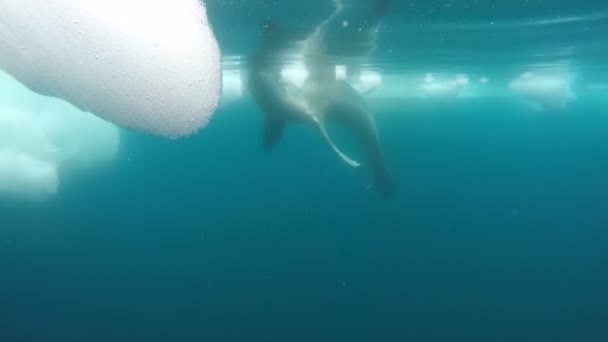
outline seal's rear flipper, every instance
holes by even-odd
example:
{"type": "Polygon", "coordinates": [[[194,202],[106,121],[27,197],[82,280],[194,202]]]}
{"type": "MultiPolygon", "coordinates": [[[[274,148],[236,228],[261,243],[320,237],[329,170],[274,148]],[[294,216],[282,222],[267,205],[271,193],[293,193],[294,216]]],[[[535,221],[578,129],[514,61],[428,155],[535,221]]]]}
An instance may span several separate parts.
{"type": "Polygon", "coordinates": [[[394,190],[394,185],[391,177],[386,167],[383,162],[373,162],[372,166],[373,170],[374,184],[377,191],[385,198],[390,197],[394,190]]]}
{"type": "Polygon", "coordinates": [[[273,148],[279,141],[282,137],[285,125],[285,121],[281,120],[266,118],[264,122],[263,133],[263,142],[265,149],[269,150],[273,148]]]}

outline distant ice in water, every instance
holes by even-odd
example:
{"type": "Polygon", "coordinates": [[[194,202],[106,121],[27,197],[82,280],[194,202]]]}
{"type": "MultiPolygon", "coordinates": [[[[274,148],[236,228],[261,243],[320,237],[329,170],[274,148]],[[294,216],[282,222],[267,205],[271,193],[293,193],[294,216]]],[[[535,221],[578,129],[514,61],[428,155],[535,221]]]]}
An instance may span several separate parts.
{"type": "MultiPolygon", "coordinates": [[[[360,72],[353,75],[351,73],[346,65],[336,65],[334,69],[335,71],[335,79],[348,82],[356,91],[364,95],[366,95],[377,89],[382,83],[382,75],[376,72],[369,70],[361,70],[360,72]]],[[[284,81],[298,88],[302,88],[310,74],[302,60],[294,60],[284,66],[281,71],[281,76],[284,81]]]]}
{"type": "Polygon", "coordinates": [[[437,79],[433,74],[427,73],[423,81],[419,86],[423,96],[431,98],[449,98],[458,96],[466,85],[468,85],[469,81],[468,77],[464,75],[457,75],[453,78],[447,78],[437,79]]]}
{"type": "Polygon", "coordinates": [[[309,76],[310,73],[302,60],[296,60],[284,66],[281,70],[281,77],[284,81],[297,87],[301,89],[309,76]]]}
{"type": "MultiPolygon", "coordinates": [[[[336,79],[346,81],[358,92],[363,95],[373,108],[379,112],[388,111],[422,100],[431,111],[435,102],[426,100],[440,100],[444,104],[454,101],[474,101],[484,98],[489,98],[511,102],[516,106],[521,99],[530,104],[529,109],[541,111],[564,110],[577,97],[573,90],[573,83],[578,77],[569,65],[558,65],[553,69],[547,70],[530,66],[529,71],[519,74],[505,75],[500,71],[493,73],[475,71],[470,73],[465,70],[458,72],[444,72],[409,71],[398,73],[382,73],[369,64],[361,65],[357,68],[338,63],[334,70],[336,79]]],[[[232,69],[224,71],[223,103],[231,103],[245,98],[246,84],[242,78],[243,66],[226,63],[232,69]]],[[[301,58],[296,57],[286,61],[281,70],[281,76],[283,81],[301,90],[310,74],[301,58]]],[[[597,94],[608,89],[608,83],[598,82],[586,84],[582,81],[578,88],[597,94]]]]}
{"type": "Polygon", "coordinates": [[[566,108],[569,102],[576,98],[571,89],[571,83],[567,76],[556,74],[539,74],[530,71],[524,73],[510,81],[509,88],[516,93],[530,101],[540,109],[549,110],[562,110],[566,108]]]}
{"type": "Polygon", "coordinates": [[[242,78],[242,74],[240,69],[233,69],[231,70],[224,70],[222,78],[222,86],[221,103],[226,104],[234,102],[240,99],[244,96],[244,83],[242,78]]]}
{"type": "Polygon", "coordinates": [[[369,70],[362,70],[358,78],[352,84],[353,88],[363,95],[366,95],[371,93],[381,86],[383,82],[383,79],[381,74],[377,72],[369,70]]]}
{"type": "Polygon", "coordinates": [[[336,65],[335,68],[335,79],[343,81],[346,80],[347,76],[347,66],[345,65],[336,65]]]}

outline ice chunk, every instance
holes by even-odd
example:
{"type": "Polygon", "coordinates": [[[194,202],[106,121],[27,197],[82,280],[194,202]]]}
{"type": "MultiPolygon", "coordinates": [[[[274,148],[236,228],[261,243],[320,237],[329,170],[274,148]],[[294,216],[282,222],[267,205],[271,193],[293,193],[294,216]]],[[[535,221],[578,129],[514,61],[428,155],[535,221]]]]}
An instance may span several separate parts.
{"type": "Polygon", "coordinates": [[[521,75],[513,79],[509,84],[509,88],[514,92],[546,110],[562,110],[566,108],[569,101],[573,100],[575,96],[571,90],[570,82],[568,78],[560,75],[542,74],[538,75],[532,72],[526,72],[521,75]]]}
{"type": "Polygon", "coordinates": [[[173,138],[190,135],[206,125],[218,105],[221,86],[221,61],[219,48],[208,22],[205,6],[200,0],[18,0],[0,0],[0,67],[31,89],[40,94],[62,98],[85,111],[89,111],[111,122],[131,129],[173,138]]]}
{"type": "Polygon", "coordinates": [[[449,83],[447,84],[450,84],[455,87],[459,87],[460,88],[465,86],[469,84],[469,80],[468,76],[460,74],[458,75],[457,75],[455,79],[449,83]]]}

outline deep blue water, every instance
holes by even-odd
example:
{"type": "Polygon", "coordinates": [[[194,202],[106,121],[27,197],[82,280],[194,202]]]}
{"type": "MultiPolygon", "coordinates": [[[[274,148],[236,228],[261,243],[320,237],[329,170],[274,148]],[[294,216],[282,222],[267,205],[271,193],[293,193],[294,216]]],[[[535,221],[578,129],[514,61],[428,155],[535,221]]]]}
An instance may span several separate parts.
{"type": "MultiPolygon", "coordinates": [[[[248,102],[220,108],[208,128],[192,138],[173,141],[122,131],[123,147],[115,163],[92,174],[67,175],[60,194],[45,204],[0,201],[0,341],[439,341],[572,341],[599,342],[608,340],[608,122],[604,102],[584,97],[559,113],[531,113],[505,99],[456,100],[447,105],[433,105],[415,115],[404,115],[398,107],[377,115],[387,159],[398,187],[394,197],[385,201],[367,187],[370,181],[366,167],[352,170],[339,161],[314,132],[302,127],[290,127],[277,149],[268,154],[260,144],[261,115],[248,102]]],[[[530,2],[521,5],[532,6],[528,14],[542,16],[562,12],[589,13],[607,7],[596,2],[530,2]]],[[[212,20],[228,15],[228,4],[208,1],[212,20]]],[[[524,10],[505,5],[503,15],[514,19],[524,10]]],[[[218,36],[228,51],[236,49],[222,32],[218,26],[218,36]]],[[[481,9],[470,16],[479,19],[481,9]]],[[[242,1],[230,6],[247,6],[242,1]]]]}
{"type": "Polygon", "coordinates": [[[304,341],[485,340],[602,341],[606,334],[608,280],[606,247],[608,139],[598,122],[606,122],[603,113],[590,108],[576,108],[562,116],[531,117],[497,109],[491,102],[472,108],[464,106],[382,126],[387,143],[387,154],[399,184],[398,195],[385,202],[360,185],[362,175],[345,167],[306,131],[291,130],[282,146],[270,156],[258,147],[258,122],[245,108],[235,115],[220,111],[209,131],[188,141],[169,143],[160,139],[129,135],[138,146],[129,151],[134,157],[99,173],[98,177],[74,180],[61,198],[43,207],[22,205],[1,213],[6,220],[1,233],[2,308],[4,340],[149,340],[304,341]]]}

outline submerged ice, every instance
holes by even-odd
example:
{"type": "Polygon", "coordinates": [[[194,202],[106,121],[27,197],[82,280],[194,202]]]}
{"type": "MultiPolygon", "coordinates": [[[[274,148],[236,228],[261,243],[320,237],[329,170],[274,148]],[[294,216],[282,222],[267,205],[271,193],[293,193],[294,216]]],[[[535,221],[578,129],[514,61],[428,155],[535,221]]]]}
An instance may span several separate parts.
{"type": "Polygon", "coordinates": [[[61,187],[61,170],[68,169],[74,172],[81,172],[105,165],[114,159],[119,147],[119,131],[116,126],[88,113],[83,112],[61,100],[38,95],[30,91],[4,73],[0,72],[0,87],[3,91],[0,95],[0,198],[35,200],[43,200],[59,191],[61,187]]]}
{"type": "Polygon", "coordinates": [[[0,0],[0,67],[35,92],[64,99],[81,109],[92,113],[114,123],[131,129],[173,138],[191,135],[206,125],[218,105],[221,85],[220,51],[214,35],[208,23],[205,5],[199,0],[53,0],[0,0]]]}

